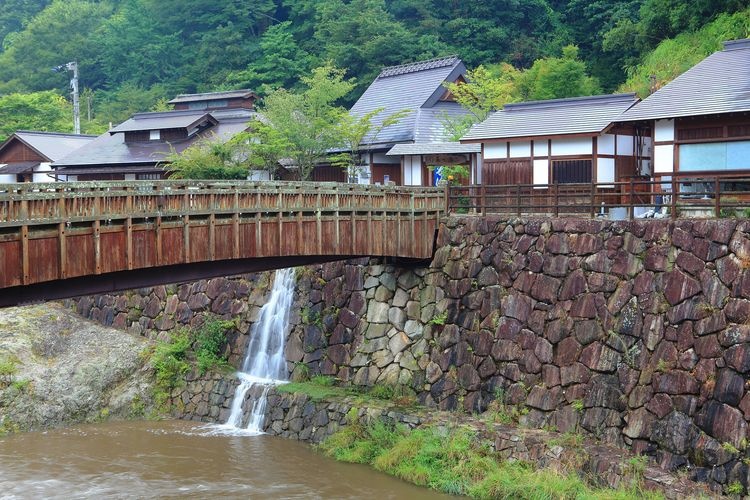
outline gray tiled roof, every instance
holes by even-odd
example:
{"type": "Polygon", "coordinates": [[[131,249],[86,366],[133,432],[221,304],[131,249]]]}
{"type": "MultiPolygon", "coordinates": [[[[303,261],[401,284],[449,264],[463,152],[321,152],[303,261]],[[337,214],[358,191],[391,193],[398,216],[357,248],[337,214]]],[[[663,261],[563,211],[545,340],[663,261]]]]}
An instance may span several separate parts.
{"type": "Polygon", "coordinates": [[[205,93],[185,94],[181,94],[169,101],[170,104],[174,104],[188,102],[202,101],[235,98],[242,98],[255,97],[255,93],[248,89],[237,90],[218,92],[205,93]]]}
{"type": "Polygon", "coordinates": [[[473,153],[477,153],[481,151],[481,144],[464,144],[456,142],[436,142],[434,143],[400,144],[395,145],[385,154],[388,156],[413,155],[440,154],[450,154],[473,153]]]}
{"type": "Polygon", "coordinates": [[[417,140],[423,140],[419,136],[444,139],[441,134],[434,131],[440,123],[436,114],[425,111],[435,106],[450,111],[450,115],[467,113],[456,103],[438,101],[446,91],[442,84],[447,81],[453,82],[460,76],[465,74],[466,68],[456,56],[449,57],[385,68],[381,72],[350,110],[351,115],[359,117],[379,108],[385,109],[373,118],[373,124],[377,127],[387,117],[402,110],[410,112],[394,125],[384,128],[376,138],[368,137],[362,142],[366,145],[375,143],[389,145],[400,142],[411,142],[417,140]]]}
{"type": "Polygon", "coordinates": [[[634,93],[629,93],[526,102],[522,103],[507,104],[504,109],[494,113],[484,121],[471,128],[461,141],[500,138],[537,137],[541,136],[600,133],[625,111],[635,104],[638,100],[634,93]]]}
{"type": "Polygon", "coordinates": [[[51,161],[54,161],[61,158],[87,144],[94,140],[96,136],[87,135],[32,131],[18,131],[13,135],[37,151],[51,161]]]}
{"type": "Polygon", "coordinates": [[[37,161],[25,161],[23,162],[17,162],[5,164],[0,164],[0,175],[7,175],[11,174],[15,175],[20,174],[25,174],[33,172],[34,168],[36,168],[41,163],[37,161]]]}
{"type": "Polygon", "coordinates": [[[724,50],[714,53],[660,89],[624,114],[619,121],[647,120],[713,114],[750,111],[750,39],[726,42],[724,50]]]}
{"type": "Polygon", "coordinates": [[[201,111],[186,111],[173,111],[142,113],[138,113],[129,119],[109,131],[110,134],[122,132],[171,129],[184,128],[190,129],[197,125],[209,120],[215,121],[209,112],[201,111]]]}
{"type": "MultiPolygon", "coordinates": [[[[200,137],[214,137],[218,140],[227,140],[238,133],[247,129],[248,123],[256,113],[246,109],[231,109],[233,110],[212,111],[210,115],[218,120],[218,124],[205,131],[183,140],[170,143],[159,141],[154,141],[131,143],[124,143],[124,133],[104,133],[82,148],[54,163],[54,167],[86,165],[106,165],[119,166],[141,164],[152,164],[163,161],[173,147],[176,152],[181,152],[193,143],[200,137]]],[[[205,115],[205,111],[197,111],[192,113],[194,117],[205,115]]]]}

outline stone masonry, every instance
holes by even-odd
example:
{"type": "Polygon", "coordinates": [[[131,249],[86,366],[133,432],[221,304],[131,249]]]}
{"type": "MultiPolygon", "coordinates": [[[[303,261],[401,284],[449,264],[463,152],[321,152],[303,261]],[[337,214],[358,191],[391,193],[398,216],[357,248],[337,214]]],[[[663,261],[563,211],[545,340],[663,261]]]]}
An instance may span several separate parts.
{"type": "MultiPolygon", "coordinates": [[[[747,487],[750,476],[746,458],[750,398],[746,386],[750,362],[750,220],[615,221],[570,219],[513,220],[465,216],[448,218],[441,228],[435,257],[429,267],[402,268],[375,260],[340,262],[299,269],[292,330],[285,351],[293,374],[327,374],[356,385],[399,384],[409,386],[423,404],[445,410],[483,411],[495,398],[522,409],[522,425],[585,433],[608,443],[656,456],[662,465],[674,468],[690,464],[693,477],[719,484],[738,482],[747,487]]],[[[120,296],[103,296],[78,300],[78,310],[87,316],[128,327],[166,331],[174,323],[188,323],[208,309],[230,318],[237,311],[243,326],[232,340],[234,360],[246,345],[248,328],[264,298],[268,280],[265,274],[132,292],[140,311],[120,296]],[[176,305],[185,304],[178,318],[176,305]]]]}

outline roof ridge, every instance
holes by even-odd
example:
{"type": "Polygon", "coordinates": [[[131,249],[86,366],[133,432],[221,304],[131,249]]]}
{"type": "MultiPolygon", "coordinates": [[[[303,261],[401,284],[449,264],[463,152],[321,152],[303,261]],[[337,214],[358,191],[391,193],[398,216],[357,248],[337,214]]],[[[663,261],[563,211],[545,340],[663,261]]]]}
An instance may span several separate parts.
{"type": "Polygon", "coordinates": [[[511,110],[523,108],[535,108],[554,107],[562,105],[577,104],[589,104],[595,102],[617,102],[637,99],[637,94],[633,92],[631,93],[609,94],[605,94],[590,96],[582,96],[544,100],[529,101],[513,103],[509,103],[504,106],[504,110],[511,110]]]}
{"type": "Polygon", "coordinates": [[[723,51],[739,50],[744,49],[750,49],[750,38],[745,38],[743,39],[731,40],[727,40],[723,42],[723,51]]]}
{"type": "Polygon", "coordinates": [[[192,115],[201,116],[209,114],[214,110],[208,111],[204,109],[200,109],[198,110],[169,110],[161,111],[139,112],[132,115],[131,119],[146,118],[160,117],[173,116],[185,116],[192,115]]]}
{"type": "Polygon", "coordinates": [[[18,134],[18,133],[39,135],[52,136],[61,136],[74,138],[77,137],[97,137],[96,135],[86,134],[79,134],[60,132],[35,131],[32,130],[18,130],[13,133],[18,134]]]}
{"type": "Polygon", "coordinates": [[[421,61],[416,61],[399,65],[382,68],[378,78],[382,78],[415,72],[425,70],[451,66],[460,61],[459,56],[454,54],[421,61]]]}

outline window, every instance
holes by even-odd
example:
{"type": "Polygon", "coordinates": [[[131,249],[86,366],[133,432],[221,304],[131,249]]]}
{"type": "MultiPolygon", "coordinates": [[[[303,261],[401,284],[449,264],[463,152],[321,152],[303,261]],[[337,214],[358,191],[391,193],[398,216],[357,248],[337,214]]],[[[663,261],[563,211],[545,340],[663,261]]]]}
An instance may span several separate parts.
{"type": "Polygon", "coordinates": [[[561,184],[576,183],[592,183],[592,160],[552,160],[553,182],[561,184]]]}
{"type": "Polygon", "coordinates": [[[160,134],[160,130],[150,130],[149,133],[149,139],[153,141],[156,140],[160,140],[161,136],[160,134]]]}
{"type": "Polygon", "coordinates": [[[679,146],[679,171],[717,171],[750,169],[750,141],[735,141],[733,142],[722,142],[698,144],[683,144],[679,146]]]}
{"type": "Polygon", "coordinates": [[[139,180],[160,180],[161,178],[161,174],[157,173],[139,173],[141,174],[137,174],[136,179],[139,180]]]}

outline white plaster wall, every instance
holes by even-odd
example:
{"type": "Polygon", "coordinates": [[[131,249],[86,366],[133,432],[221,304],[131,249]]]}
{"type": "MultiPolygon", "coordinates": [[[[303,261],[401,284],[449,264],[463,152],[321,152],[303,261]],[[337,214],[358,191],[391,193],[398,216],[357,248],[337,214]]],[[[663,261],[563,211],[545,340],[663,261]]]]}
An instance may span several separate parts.
{"type": "Polygon", "coordinates": [[[674,120],[655,120],[655,132],[654,136],[656,142],[673,141],[674,139],[674,120]]]}
{"type": "Polygon", "coordinates": [[[384,153],[373,153],[373,163],[384,164],[400,164],[400,157],[396,156],[388,156],[384,153]]]}
{"type": "Polygon", "coordinates": [[[545,157],[549,155],[549,145],[548,140],[534,140],[533,145],[534,157],[545,157]]]}
{"type": "MultiPolygon", "coordinates": [[[[125,174],[124,176],[124,180],[127,181],[132,181],[137,180],[136,178],[136,174],[125,174]]],[[[250,178],[253,174],[251,173],[253,172],[252,170],[249,176],[248,175],[248,180],[254,180],[250,178]]]]}
{"type": "Polygon", "coordinates": [[[634,146],[634,140],[632,136],[624,135],[617,135],[617,152],[618,156],[633,156],[634,146]]]}
{"type": "Polygon", "coordinates": [[[593,153],[592,138],[590,137],[585,137],[581,138],[555,139],[552,140],[552,156],[558,156],[585,155],[589,155],[593,153]]]}
{"type": "Polygon", "coordinates": [[[614,146],[615,142],[615,136],[611,134],[603,134],[598,137],[597,146],[597,150],[599,154],[611,155],[615,155],[615,150],[614,146]]]}
{"type": "Polygon", "coordinates": [[[507,158],[507,142],[502,142],[498,143],[484,143],[484,159],[503,159],[507,158]]]}
{"type": "Polygon", "coordinates": [[[404,185],[422,185],[422,176],[420,156],[413,155],[404,156],[404,177],[403,181],[404,185]]]}
{"type": "Polygon", "coordinates": [[[674,156],[673,145],[656,145],[654,148],[654,172],[656,173],[673,172],[674,162],[674,156]]]}
{"type": "Polygon", "coordinates": [[[510,158],[527,158],[531,156],[531,141],[511,141],[510,144],[510,158]]]}
{"type": "Polygon", "coordinates": [[[6,174],[4,175],[0,175],[0,184],[16,183],[16,176],[12,174],[6,174]]]}
{"type": "Polygon", "coordinates": [[[533,160],[533,175],[532,179],[534,184],[549,184],[549,161],[546,159],[542,159],[538,160],[533,160]]]}
{"type": "Polygon", "coordinates": [[[55,178],[48,175],[47,173],[52,171],[52,169],[49,162],[44,162],[37,166],[32,175],[32,182],[37,183],[44,183],[55,182],[55,178]]]}
{"type": "Polygon", "coordinates": [[[615,162],[614,158],[599,158],[597,162],[597,183],[614,182],[615,180],[615,162]]]}

